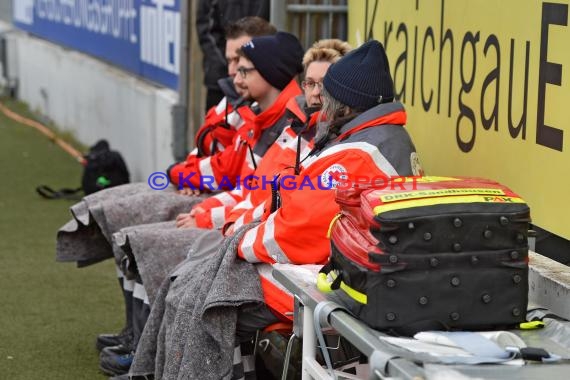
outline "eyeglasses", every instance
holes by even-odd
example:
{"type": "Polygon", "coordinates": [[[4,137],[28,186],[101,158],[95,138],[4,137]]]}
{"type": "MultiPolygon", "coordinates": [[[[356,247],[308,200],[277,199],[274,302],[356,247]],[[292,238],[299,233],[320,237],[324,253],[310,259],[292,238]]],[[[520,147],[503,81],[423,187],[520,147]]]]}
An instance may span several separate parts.
{"type": "Polygon", "coordinates": [[[302,85],[303,89],[310,91],[313,91],[315,88],[315,86],[318,86],[319,91],[322,91],[323,87],[323,83],[321,82],[317,82],[310,80],[306,81],[302,81],[302,85]]]}
{"type": "Polygon", "coordinates": [[[240,75],[242,79],[245,79],[247,77],[247,73],[253,71],[257,69],[252,67],[250,68],[242,67],[238,67],[236,70],[240,75]]]}

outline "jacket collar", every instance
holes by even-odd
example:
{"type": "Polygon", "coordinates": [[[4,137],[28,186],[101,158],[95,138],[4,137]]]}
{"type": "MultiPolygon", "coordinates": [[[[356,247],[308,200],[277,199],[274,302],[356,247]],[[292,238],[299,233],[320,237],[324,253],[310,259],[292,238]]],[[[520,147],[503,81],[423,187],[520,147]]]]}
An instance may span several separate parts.
{"type": "Polygon", "coordinates": [[[267,109],[258,115],[255,120],[256,127],[263,130],[272,126],[282,117],[286,110],[286,106],[288,101],[296,96],[301,94],[302,92],[296,80],[292,80],[281,92],[273,104],[267,109]]]}
{"type": "Polygon", "coordinates": [[[389,124],[404,125],[406,122],[406,115],[404,107],[401,102],[393,102],[389,103],[380,104],[362,113],[342,127],[340,131],[339,139],[341,139],[346,135],[350,135],[356,132],[355,129],[361,130],[363,126],[369,126],[385,124],[389,124]]]}

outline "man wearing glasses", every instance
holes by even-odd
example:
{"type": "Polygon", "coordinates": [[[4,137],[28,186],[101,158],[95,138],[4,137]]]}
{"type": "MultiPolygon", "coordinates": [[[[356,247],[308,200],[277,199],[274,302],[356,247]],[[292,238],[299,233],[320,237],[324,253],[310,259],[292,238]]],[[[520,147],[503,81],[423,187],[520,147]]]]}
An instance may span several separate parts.
{"type": "MultiPolygon", "coordinates": [[[[225,173],[227,178],[245,178],[253,173],[261,159],[289,123],[286,105],[292,99],[301,94],[301,90],[296,80],[296,76],[303,71],[302,60],[304,52],[297,38],[290,33],[279,32],[274,35],[255,37],[236,51],[239,57],[234,78],[234,85],[243,98],[256,102],[260,113],[254,116],[251,109],[243,107],[238,110],[247,124],[238,130],[232,145],[211,160],[222,160],[229,156],[237,170],[232,173],[225,173]]],[[[199,205],[189,213],[180,214],[177,218],[177,226],[189,228],[196,226],[195,218],[206,211],[199,205]]],[[[243,183],[237,189],[218,199],[221,203],[215,206],[235,206],[242,198],[243,183]]]]}

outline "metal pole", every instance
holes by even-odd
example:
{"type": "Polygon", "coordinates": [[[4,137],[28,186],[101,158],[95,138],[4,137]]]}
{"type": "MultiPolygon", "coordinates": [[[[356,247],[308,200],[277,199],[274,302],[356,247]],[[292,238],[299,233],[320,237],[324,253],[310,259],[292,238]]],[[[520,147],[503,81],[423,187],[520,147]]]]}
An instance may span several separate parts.
{"type": "Polygon", "coordinates": [[[270,0],[270,22],[279,30],[284,31],[286,27],[287,1],[281,0],[270,0]]]}
{"type": "Polygon", "coordinates": [[[190,31],[189,24],[189,11],[188,0],[181,0],[180,5],[181,24],[180,25],[180,50],[178,82],[178,92],[179,96],[178,103],[172,107],[172,125],[173,129],[172,152],[176,161],[182,161],[186,157],[188,150],[188,141],[187,137],[188,131],[188,112],[189,90],[189,82],[188,78],[189,72],[189,57],[190,53],[189,36],[190,31]]]}

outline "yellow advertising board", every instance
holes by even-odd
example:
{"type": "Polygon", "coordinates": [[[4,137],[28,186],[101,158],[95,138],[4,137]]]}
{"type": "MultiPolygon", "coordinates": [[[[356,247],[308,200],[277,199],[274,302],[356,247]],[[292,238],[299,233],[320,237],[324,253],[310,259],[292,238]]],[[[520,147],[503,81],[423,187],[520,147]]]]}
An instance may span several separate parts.
{"type": "Polygon", "coordinates": [[[356,47],[370,35],[384,44],[389,58],[397,96],[405,105],[408,112],[408,126],[427,174],[477,176],[497,180],[509,186],[530,204],[534,224],[570,240],[570,52],[569,1],[503,0],[405,0],[379,1],[349,0],[349,41],[356,47]]]}

